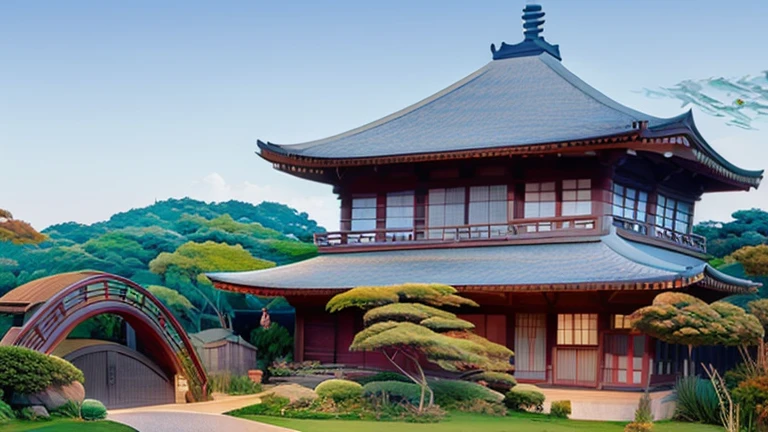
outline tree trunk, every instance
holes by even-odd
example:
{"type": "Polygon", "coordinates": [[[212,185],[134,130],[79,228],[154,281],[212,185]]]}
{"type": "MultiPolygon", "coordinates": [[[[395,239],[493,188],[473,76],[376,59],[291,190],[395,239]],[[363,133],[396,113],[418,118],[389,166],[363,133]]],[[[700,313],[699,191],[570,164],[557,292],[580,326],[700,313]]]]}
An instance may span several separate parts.
{"type": "MultiPolygon", "coordinates": [[[[413,376],[409,373],[403,368],[395,362],[394,357],[389,355],[386,351],[382,350],[381,352],[390,363],[394,366],[404,375],[421,387],[421,394],[419,407],[418,411],[420,414],[423,410],[423,403],[425,395],[425,391],[428,390],[432,393],[428,387],[421,367],[418,363],[418,361],[413,361],[418,370],[422,379],[417,378],[413,376]]],[[[403,353],[404,356],[408,358],[413,360],[413,357],[406,355],[408,354],[403,353]]],[[[403,352],[399,350],[395,353],[396,356],[397,352],[403,352]]],[[[434,399],[432,396],[430,400],[434,399]]]]}
{"type": "Polygon", "coordinates": [[[688,345],[688,354],[686,374],[685,375],[686,377],[692,375],[693,369],[692,351],[693,347],[692,345],[688,345]]]}

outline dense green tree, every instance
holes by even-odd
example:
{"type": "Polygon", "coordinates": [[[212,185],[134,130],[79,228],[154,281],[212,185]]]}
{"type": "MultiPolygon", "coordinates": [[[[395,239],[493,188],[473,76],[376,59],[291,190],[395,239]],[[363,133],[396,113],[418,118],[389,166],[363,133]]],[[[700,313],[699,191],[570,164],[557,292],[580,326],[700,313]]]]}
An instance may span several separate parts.
{"type": "Polygon", "coordinates": [[[438,284],[405,284],[392,286],[372,287],[358,287],[333,297],[326,306],[331,313],[351,307],[361,308],[367,311],[364,316],[364,329],[356,335],[349,349],[353,351],[374,351],[382,353],[392,365],[421,388],[419,410],[423,410],[426,394],[429,393],[429,405],[433,404],[434,396],[420,363],[420,357],[446,370],[453,371],[484,370],[490,372],[505,372],[511,369],[509,361],[513,353],[508,348],[491,342],[473,333],[474,325],[441,308],[445,307],[478,306],[475,302],[457,295],[454,287],[438,284]]]}
{"type": "Polygon", "coordinates": [[[201,331],[200,315],[193,304],[184,296],[176,290],[158,285],[153,285],[146,288],[166,306],[188,332],[197,332],[201,331]]]}
{"type": "Polygon", "coordinates": [[[768,212],[759,209],[738,210],[732,214],[733,221],[728,222],[703,221],[694,227],[694,232],[707,238],[707,252],[716,257],[724,257],[746,246],[754,246],[766,243],[768,239],[768,212]]]}

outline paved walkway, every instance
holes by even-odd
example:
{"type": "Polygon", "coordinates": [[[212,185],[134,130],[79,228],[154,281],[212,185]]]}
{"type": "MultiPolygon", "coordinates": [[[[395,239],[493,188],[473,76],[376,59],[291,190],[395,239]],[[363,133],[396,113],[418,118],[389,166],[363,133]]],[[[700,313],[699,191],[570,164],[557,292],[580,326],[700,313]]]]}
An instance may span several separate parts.
{"type": "Polygon", "coordinates": [[[296,432],[289,429],[218,414],[202,413],[183,411],[166,411],[151,410],[147,411],[137,411],[114,413],[108,415],[109,420],[125,424],[141,432],[267,432],[296,432]]]}
{"type": "Polygon", "coordinates": [[[261,402],[259,396],[255,395],[236,396],[216,395],[214,401],[186,404],[172,404],[116,410],[110,410],[107,419],[128,425],[140,432],[269,432],[296,432],[288,429],[223,415],[222,413],[261,402]]]}

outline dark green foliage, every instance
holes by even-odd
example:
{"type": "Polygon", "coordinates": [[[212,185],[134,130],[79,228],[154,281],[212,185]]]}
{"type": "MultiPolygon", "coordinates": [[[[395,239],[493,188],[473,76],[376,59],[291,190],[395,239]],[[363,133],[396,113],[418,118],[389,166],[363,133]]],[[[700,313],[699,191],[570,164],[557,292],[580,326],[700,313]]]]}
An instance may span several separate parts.
{"type": "Polygon", "coordinates": [[[77,325],[68,336],[68,338],[75,339],[95,339],[116,342],[120,343],[122,340],[123,318],[117,315],[111,314],[101,314],[90,318],[77,325]]]}
{"type": "Polygon", "coordinates": [[[752,246],[765,243],[768,232],[768,212],[759,209],[738,210],[732,214],[734,221],[722,223],[711,221],[701,222],[694,227],[694,232],[707,238],[707,249],[710,254],[716,257],[724,257],[745,246],[752,246]]]}
{"type": "Polygon", "coordinates": [[[65,360],[23,348],[7,346],[1,346],[0,351],[0,387],[3,391],[5,399],[9,401],[15,391],[22,394],[29,394],[41,391],[51,386],[66,385],[74,381],[85,382],[82,372],[65,360]]]}
{"type": "Polygon", "coordinates": [[[0,424],[7,422],[14,419],[15,415],[12,408],[6,403],[2,400],[0,400],[0,424]]]}
{"type": "Polygon", "coordinates": [[[409,383],[413,383],[410,379],[399,373],[393,372],[380,372],[372,375],[362,376],[353,380],[357,382],[364,386],[369,383],[373,382],[390,381],[395,381],[409,383]]]}
{"type": "Polygon", "coordinates": [[[274,323],[267,329],[260,327],[253,330],[250,337],[250,341],[258,350],[258,355],[257,359],[259,367],[264,373],[265,382],[269,377],[268,367],[279,358],[287,358],[292,357],[294,342],[293,338],[285,328],[274,323]]]}
{"type": "Polygon", "coordinates": [[[21,420],[30,421],[48,420],[48,418],[39,416],[31,407],[24,407],[18,410],[17,410],[15,414],[17,419],[21,420]]]}
{"type": "Polygon", "coordinates": [[[571,413],[571,402],[567,400],[561,401],[553,401],[551,405],[550,411],[550,415],[557,418],[568,418],[571,413]]]}
{"type": "Polygon", "coordinates": [[[482,372],[468,376],[466,379],[473,382],[482,382],[486,383],[488,387],[503,394],[507,392],[512,388],[517,385],[517,382],[513,375],[501,372],[482,372]]]}
{"type": "Polygon", "coordinates": [[[451,408],[455,403],[474,400],[482,400],[493,403],[501,402],[505,396],[478,384],[464,381],[450,380],[430,380],[429,385],[434,393],[435,403],[445,408],[451,408]]]}
{"type": "Polygon", "coordinates": [[[319,384],[315,389],[316,392],[320,398],[332,399],[334,402],[339,403],[349,400],[358,398],[363,395],[363,388],[360,384],[353,381],[338,379],[330,379],[319,384]]]}
{"type": "Polygon", "coordinates": [[[105,406],[100,401],[93,399],[86,399],[82,402],[80,411],[82,419],[87,421],[100,420],[105,419],[107,415],[107,411],[105,406]]]}
{"type": "Polygon", "coordinates": [[[529,385],[518,385],[507,393],[504,398],[504,404],[510,409],[516,411],[542,411],[545,398],[544,394],[539,391],[535,386],[529,385]]]}
{"type": "Polygon", "coordinates": [[[51,413],[49,413],[53,416],[65,418],[80,418],[80,404],[73,400],[69,400],[51,413]]]}
{"type": "Polygon", "coordinates": [[[226,374],[213,374],[209,376],[208,386],[211,392],[217,392],[232,395],[238,395],[255,394],[261,392],[262,388],[261,384],[255,383],[247,376],[242,376],[226,374]]]}
{"type": "Polygon", "coordinates": [[[363,395],[367,396],[387,398],[391,402],[395,403],[404,401],[414,405],[418,405],[421,394],[421,387],[411,382],[393,381],[375,381],[363,385],[363,395]]]}
{"type": "Polygon", "coordinates": [[[712,424],[721,424],[720,417],[720,409],[717,394],[711,382],[695,376],[679,378],[675,386],[676,403],[677,401],[675,416],[680,419],[693,422],[698,422],[712,424]]]}

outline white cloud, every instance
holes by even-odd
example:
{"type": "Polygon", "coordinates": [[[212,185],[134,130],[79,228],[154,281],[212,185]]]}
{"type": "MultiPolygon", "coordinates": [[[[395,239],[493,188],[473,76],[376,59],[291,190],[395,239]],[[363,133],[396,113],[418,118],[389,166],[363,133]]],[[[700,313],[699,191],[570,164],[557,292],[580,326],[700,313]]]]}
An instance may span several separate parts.
{"type": "Polygon", "coordinates": [[[303,212],[308,213],[310,217],[329,230],[337,230],[339,222],[339,211],[338,202],[332,195],[322,196],[303,194],[298,190],[272,185],[259,185],[247,181],[234,184],[228,183],[225,178],[218,173],[214,172],[207,175],[200,181],[193,183],[193,198],[219,202],[230,200],[237,200],[256,204],[266,201],[280,202],[303,212]]]}

